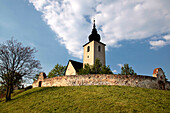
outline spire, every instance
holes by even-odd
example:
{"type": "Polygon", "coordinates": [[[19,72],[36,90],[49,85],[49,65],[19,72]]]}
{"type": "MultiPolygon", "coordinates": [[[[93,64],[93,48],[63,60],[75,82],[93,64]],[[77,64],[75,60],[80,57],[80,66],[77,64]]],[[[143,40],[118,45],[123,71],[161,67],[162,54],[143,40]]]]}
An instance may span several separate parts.
{"type": "Polygon", "coordinates": [[[97,30],[95,24],[95,18],[93,21],[93,28],[91,34],[90,36],[89,34],[89,40],[90,42],[94,40],[95,41],[101,42],[100,41],[100,36],[97,32],[97,30]]]}
{"type": "Polygon", "coordinates": [[[95,23],[95,19],[94,17],[93,24],[93,29],[96,29],[95,26],[96,28],[95,23]]]}

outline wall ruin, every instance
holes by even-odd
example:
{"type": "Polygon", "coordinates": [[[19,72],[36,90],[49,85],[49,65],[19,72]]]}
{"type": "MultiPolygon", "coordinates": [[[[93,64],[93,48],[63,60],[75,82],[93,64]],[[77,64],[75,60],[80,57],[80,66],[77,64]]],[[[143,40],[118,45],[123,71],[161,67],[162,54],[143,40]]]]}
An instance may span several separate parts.
{"type": "Polygon", "coordinates": [[[45,87],[62,86],[78,86],[85,85],[83,86],[96,85],[115,85],[124,86],[139,87],[146,88],[159,89],[163,89],[170,90],[170,82],[165,81],[164,86],[160,86],[163,84],[159,84],[158,79],[158,78],[148,76],[136,75],[124,75],[106,74],[98,74],[80,75],[72,75],[62,76],[50,78],[42,78],[44,77],[40,73],[39,79],[33,83],[33,88],[41,86],[41,87],[45,87]]]}

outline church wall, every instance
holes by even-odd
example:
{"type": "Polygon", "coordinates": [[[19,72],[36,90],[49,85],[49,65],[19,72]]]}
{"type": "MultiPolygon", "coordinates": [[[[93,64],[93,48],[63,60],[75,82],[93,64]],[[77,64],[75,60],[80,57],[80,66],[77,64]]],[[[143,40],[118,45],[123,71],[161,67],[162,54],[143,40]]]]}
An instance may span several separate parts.
{"type": "Polygon", "coordinates": [[[105,65],[105,46],[102,44],[95,41],[94,44],[94,61],[95,63],[95,59],[98,58],[102,64],[103,65],[105,65]],[[99,45],[101,49],[100,48],[100,52],[99,53],[98,47],[99,45]]]}
{"type": "MultiPolygon", "coordinates": [[[[136,76],[128,75],[123,75],[105,74],[92,74],[90,75],[73,75],[63,76],[51,78],[47,78],[42,81],[42,87],[62,86],[77,86],[86,85],[84,86],[93,85],[113,85],[126,86],[139,87],[146,88],[159,89],[159,86],[157,78],[148,76],[134,75],[136,76]]],[[[165,84],[165,88],[166,90],[170,90],[170,82],[166,82],[165,84]]],[[[40,80],[38,80],[33,83],[33,88],[38,87],[40,80]]]]}
{"type": "Polygon", "coordinates": [[[91,42],[85,46],[84,47],[84,51],[83,62],[83,67],[85,63],[86,65],[88,63],[90,65],[94,65],[94,41],[91,42]],[[90,51],[88,53],[87,51],[88,45],[90,47],[90,51]]]}
{"type": "Polygon", "coordinates": [[[105,65],[105,46],[102,44],[95,41],[93,41],[91,42],[85,46],[84,47],[83,65],[87,63],[90,65],[94,65],[96,57],[97,58],[98,58],[102,64],[103,65],[105,65]],[[88,45],[90,47],[90,51],[88,53],[87,51],[88,45]],[[100,48],[100,52],[98,51],[98,47],[99,45],[101,49],[100,48]]]}
{"type": "Polygon", "coordinates": [[[76,71],[73,66],[71,62],[69,62],[68,67],[67,67],[65,75],[76,75],[76,71]]]}

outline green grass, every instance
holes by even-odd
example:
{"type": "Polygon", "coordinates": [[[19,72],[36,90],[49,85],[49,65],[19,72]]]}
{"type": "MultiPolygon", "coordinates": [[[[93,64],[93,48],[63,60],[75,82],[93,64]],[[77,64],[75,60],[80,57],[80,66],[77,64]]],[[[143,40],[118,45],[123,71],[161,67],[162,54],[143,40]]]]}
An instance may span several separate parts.
{"type": "MultiPolygon", "coordinates": [[[[12,97],[21,93],[25,91],[25,89],[21,89],[17,90],[13,90],[15,91],[11,94],[12,97]]],[[[2,93],[1,91],[0,96],[0,102],[3,101],[5,101],[6,92],[4,92],[2,93]]]]}
{"type": "Polygon", "coordinates": [[[71,112],[84,112],[89,113],[104,112],[108,113],[119,112],[134,112],[153,113],[157,112],[162,113],[170,112],[170,91],[156,90],[152,89],[136,88],[124,86],[72,86],[68,87],[58,87],[40,88],[36,88],[26,91],[14,96],[10,102],[0,102],[0,112],[19,113],[24,113],[47,112],[59,112],[57,113],[64,112],[66,113],[71,112]]]}

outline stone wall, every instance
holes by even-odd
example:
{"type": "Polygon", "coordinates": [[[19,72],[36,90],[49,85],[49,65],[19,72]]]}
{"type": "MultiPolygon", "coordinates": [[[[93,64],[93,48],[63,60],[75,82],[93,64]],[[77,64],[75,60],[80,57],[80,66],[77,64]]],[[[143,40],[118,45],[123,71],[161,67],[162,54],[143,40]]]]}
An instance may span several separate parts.
{"type": "MultiPolygon", "coordinates": [[[[39,79],[33,83],[33,88],[41,86],[42,87],[62,86],[77,86],[86,85],[84,86],[93,85],[114,85],[125,86],[140,87],[144,88],[161,89],[162,87],[158,82],[157,78],[148,76],[136,75],[123,75],[105,74],[91,74],[89,75],[71,75],[56,77],[50,78],[46,78],[42,79],[42,78],[40,75],[41,80],[39,79]]],[[[166,82],[165,84],[165,88],[166,90],[170,90],[170,82],[166,82]]]]}

